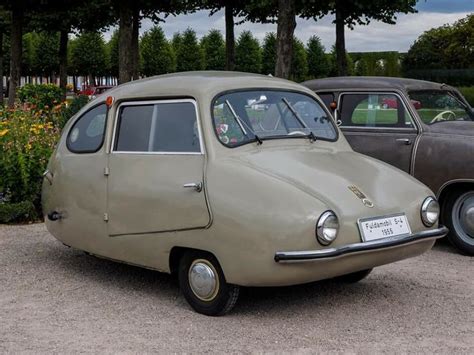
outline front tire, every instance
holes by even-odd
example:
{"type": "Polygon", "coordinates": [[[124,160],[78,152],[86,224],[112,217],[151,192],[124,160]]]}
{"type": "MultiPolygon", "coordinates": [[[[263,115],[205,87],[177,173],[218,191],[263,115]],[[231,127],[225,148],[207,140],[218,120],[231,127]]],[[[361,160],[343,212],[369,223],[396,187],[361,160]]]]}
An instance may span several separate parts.
{"type": "Polygon", "coordinates": [[[180,260],[178,275],[180,288],[185,298],[190,305],[196,312],[210,316],[220,316],[230,311],[234,306],[237,301],[239,294],[239,286],[228,284],[225,279],[223,272],[216,258],[208,253],[191,251],[185,253],[180,260]]]}
{"type": "Polygon", "coordinates": [[[467,255],[474,256],[474,190],[466,191],[460,190],[453,193],[447,198],[443,211],[443,221],[450,231],[448,235],[449,241],[462,253],[467,255]]]}

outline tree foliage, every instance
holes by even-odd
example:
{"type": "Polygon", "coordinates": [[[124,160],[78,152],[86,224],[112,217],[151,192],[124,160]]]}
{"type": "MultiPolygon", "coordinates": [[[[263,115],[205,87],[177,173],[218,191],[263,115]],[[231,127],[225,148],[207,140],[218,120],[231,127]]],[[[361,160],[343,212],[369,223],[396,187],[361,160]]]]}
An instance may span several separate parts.
{"type": "Polygon", "coordinates": [[[305,48],[303,42],[296,38],[293,38],[293,51],[292,56],[290,78],[297,82],[301,82],[306,80],[308,72],[308,67],[307,56],[305,48]]]}
{"type": "Polygon", "coordinates": [[[76,74],[84,76],[99,76],[104,75],[107,67],[107,63],[105,43],[101,33],[95,32],[83,32],[75,39],[71,49],[71,65],[74,69],[73,70],[76,74]]]}
{"type": "Polygon", "coordinates": [[[410,48],[403,62],[403,67],[405,71],[416,69],[461,69],[474,68],[474,13],[452,25],[446,25],[426,31],[420,36],[410,48]]]}
{"type": "Polygon", "coordinates": [[[309,38],[307,45],[307,50],[308,74],[310,78],[317,78],[326,77],[330,70],[328,59],[325,53],[325,49],[321,42],[320,38],[314,35],[309,38]]]}
{"type": "Polygon", "coordinates": [[[141,40],[140,47],[142,62],[141,71],[143,75],[148,76],[163,74],[175,71],[176,67],[176,60],[175,55],[170,44],[167,40],[162,29],[156,26],[144,33],[141,40]]]}
{"type": "Polygon", "coordinates": [[[177,71],[181,72],[183,71],[202,70],[203,66],[203,56],[197,38],[195,31],[189,28],[185,31],[184,31],[177,47],[177,71]]]}
{"type": "Polygon", "coordinates": [[[225,50],[225,43],[221,33],[219,30],[210,30],[208,34],[201,39],[201,47],[203,51],[204,59],[204,69],[209,70],[224,70],[226,65],[225,50]]]}
{"type": "Polygon", "coordinates": [[[262,74],[269,74],[274,75],[275,70],[276,58],[276,35],[273,31],[266,34],[263,42],[262,51],[262,65],[261,70],[262,74]]]}
{"type": "Polygon", "coordinates": [[[237,41],[236,50],[236,70],[244,72],[260,73],[261,69],[261,51],[260,46],[258,40],[254,37],[250,31],[243,31],[240,35],[237,41]]]}

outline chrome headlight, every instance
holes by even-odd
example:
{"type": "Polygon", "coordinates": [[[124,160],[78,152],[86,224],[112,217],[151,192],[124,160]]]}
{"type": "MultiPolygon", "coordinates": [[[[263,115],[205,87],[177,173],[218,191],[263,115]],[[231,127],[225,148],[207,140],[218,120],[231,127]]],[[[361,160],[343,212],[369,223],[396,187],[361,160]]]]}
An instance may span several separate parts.
{"type": "Polygon", "coordinates": [[[425,226],[430,227],[434,225],[438,221],[440,213],[440,209],[439,204],[434,197],[427,197],[424,201],[421,207],[421,215],[422,221],[425,226]]]}
{"type": "Polygon", "coordinates": [[[339,229],[339,224],[338,219],[334,212],[330,211],[325,211],[320,217],[317,223],[316,228],[316,236],[319,243],[325,246],[333,242],[337,237],[339,229]]]}

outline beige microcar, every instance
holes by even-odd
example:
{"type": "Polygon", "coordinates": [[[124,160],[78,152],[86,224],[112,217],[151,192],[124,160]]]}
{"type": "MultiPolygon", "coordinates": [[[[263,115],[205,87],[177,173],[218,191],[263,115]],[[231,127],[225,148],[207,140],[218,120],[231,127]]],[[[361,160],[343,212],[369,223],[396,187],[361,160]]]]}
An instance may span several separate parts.
{"type": "Polygon", "coordinates": [[[428,188],[402,171],[369,157],[353,152],[323,104],[311,90],[291,82],[266,76],[221,72],[189,72],[154,77],[122,85],[107,92],[90,103],[69,121],[44,175],[43,190],[43,207],[48,230],[63,243],[94,255],[177,275],[184,297],[196,311],[209,315],[223,314],[232,308],[239,296],[239,286],[269,286],[292,285],[341,276],[344,280],[359,281],[374,267],[418,255],[430,249],[436,239],[448,233],[446,227],[438,227],[439,206],[428,188]]]}

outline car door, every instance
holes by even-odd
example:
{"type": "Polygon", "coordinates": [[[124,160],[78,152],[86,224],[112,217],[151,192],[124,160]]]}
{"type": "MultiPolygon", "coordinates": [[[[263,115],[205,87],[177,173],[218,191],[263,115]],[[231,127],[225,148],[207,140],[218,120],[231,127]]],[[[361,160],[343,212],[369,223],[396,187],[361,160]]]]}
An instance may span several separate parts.
{"type": "Polygon", "coordinates": [[[410,172],[411,160],[414,143],[418,134],[418,130],[406,105],[398,94],[391,92],[348,92],[340,94],[336,116],[341,129],[352,148],[358,152],[386,162],[406,172],[410,172]]]}
{"type": "Polygon", "coordinates": [[[108,232],[110,236],[174,231],[206,227],[210,220],[204,188],[204,173],[205,157],[196,103],[193,99],[139,102],[124,102],[118,106],[111,150],[108,163],[108,183],[107,187],[108,217],[108,232]]]}
{"type": "Polygon", "coordinates": [[[108,111],[105,103],[98,103],[79,115],[68,129],[65,142],[61,141],[60,146],[52,159],[49,167],[53,180],[50,187],[51,191],[48,195],[50,208],[46,209],[45,213],[56,211],[62,215],[61,220],[54,222],[54,226],[64,243],[85,250],[91,250],[91,246],[106,235],[106,224],[103,219],[106,211],[106,179],[104,175],[104,168],[107,159],[104,145],[104,141],[108,111]]]}

